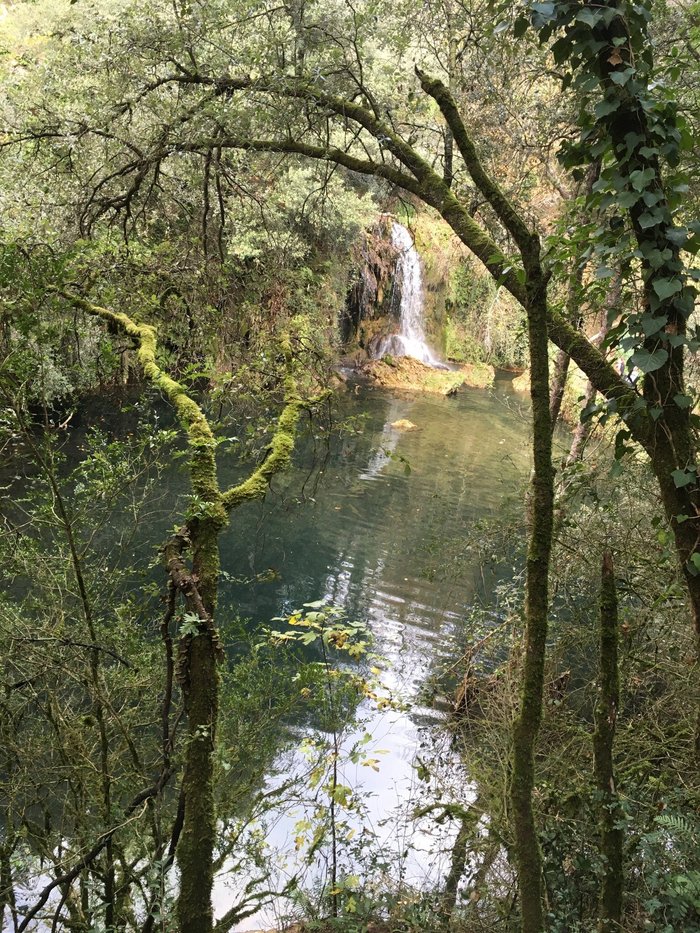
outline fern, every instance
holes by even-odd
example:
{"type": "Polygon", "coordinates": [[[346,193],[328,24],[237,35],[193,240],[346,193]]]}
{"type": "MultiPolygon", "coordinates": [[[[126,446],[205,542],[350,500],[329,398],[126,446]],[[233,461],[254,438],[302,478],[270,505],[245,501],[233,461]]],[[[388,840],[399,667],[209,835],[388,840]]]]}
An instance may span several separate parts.
{"type": "Polygon", "coordinates": [[[676,813],[664,813],[654,818],[657,824],[678,836],[686,836],[694,840],[696,833],[696,829],[686,817],[676,813]]]}

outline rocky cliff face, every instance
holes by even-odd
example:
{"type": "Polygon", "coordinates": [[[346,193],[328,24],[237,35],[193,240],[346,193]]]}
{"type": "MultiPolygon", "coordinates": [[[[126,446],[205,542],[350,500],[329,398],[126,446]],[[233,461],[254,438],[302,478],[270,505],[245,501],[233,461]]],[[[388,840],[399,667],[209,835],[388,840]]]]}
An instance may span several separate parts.
{"type": "MultiPolygon", "coordinates": [[[[400,304],[399,283],[395,277],[398,252],[392,243],[391,230],[394,217],[388,213],[380,216],[376,225],[366,232],[356,249],[356,269],[340,320],[341,339],[349,354],[359,359],[370,356],[383,337],[396,333],[400,304]]],[[[424,312],[424,328],[431,346],[440,354],[445,350],[445,303],[447,288],[443,265],[421,249],[421,216],[416,216],[415,221],[416,244],[423,260],[424,312]]]]}

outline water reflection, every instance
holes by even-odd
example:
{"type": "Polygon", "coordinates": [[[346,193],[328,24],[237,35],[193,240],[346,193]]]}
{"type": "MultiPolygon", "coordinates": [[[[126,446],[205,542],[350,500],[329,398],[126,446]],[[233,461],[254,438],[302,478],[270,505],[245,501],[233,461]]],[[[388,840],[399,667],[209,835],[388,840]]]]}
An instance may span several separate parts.
{"type": "MultiPolygon", "coordinates": [[[[432,573],[448,542],[458,540],[473,520],[493,513],[522,480],[528,469],[527,421],[508,401],[508,384],[501,383],[493,392],[474,390],[450,399],[427,396],[397,397],[368,389],[343,401],[346,416],[362,410],[368,416],[364,430],[333,441],[322,479],[311,501],[301,501],[294,496],[310,466],[311,448],[301,452],[296,471],[279,483],[260,509],[239,512],[222,546],[223,566],[234,574],[245,565],[253,576],[273,566],[276,576],[272,583],[228,587],[221,604],[259,623],[320,597],[342,606],[350,617],[368,622],[373,632],[376,651],[387,660],[384,684],[411,704],[404,710],[362,711],[362,728],[372,733],[374,747],[386,750],[378,773],[367,767],[346,765],[342,780],[367,794],[367,819],[386,849],[403,858],[404,879],[416,881],[444,876],[449,842],[443,831],[437,847],[429,825],[406,825],[406,807],[416,785],[415,755],[439,714],[420,703],[419,691],[436,659],[450,655],[456,633],[480,585],[479,568],[462,568],[458,580],[432,573]],[[404,417],[417,425],[417,431],[401,432],[391,425],[404,417]],[[390,818],[392,811],[403,814],[401,826],[390,818]]],[[[292,818],[280,820],[271,833],[271,844],[283,848],[290,842],[292,818]]],[[[220,889],[217,899],[220,911],[229,904],[231,895],[220,889]]],[[[240,929],[261,927],[261,917],[254,917],[240,929]]],[[[301,763],[286,763],[286,773],[301,763]]]]}

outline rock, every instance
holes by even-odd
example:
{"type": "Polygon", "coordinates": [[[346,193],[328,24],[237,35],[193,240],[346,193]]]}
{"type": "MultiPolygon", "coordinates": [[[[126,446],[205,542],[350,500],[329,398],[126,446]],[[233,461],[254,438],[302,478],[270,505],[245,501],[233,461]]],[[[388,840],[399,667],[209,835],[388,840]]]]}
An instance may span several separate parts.
{"type": "Polygon", "coordinates": [[[414,423],[407,419],[399,419],[391,424],[391,427],[400,430],[404,431],[408,431],[417,430],[418,426],[414,423]]]}
{"type": "Polygon", "coordinates": [[[529,370],[526,370],[514,378],[512,382],[513,389],[518,392],[529,393],[530,389],[530,375],[529,370]]]}
{"type": "Polygon", "coordinates": [[[452,395],[462,386],[485,387],[492,383],[494,372],[492,367],[484,365],[466,365],[458,369],[439,369],[425,364],[411,357],[393,357],[389,360],[370,360],[358,367],[358,372],[375,384],[384,388],[452,395]]]}

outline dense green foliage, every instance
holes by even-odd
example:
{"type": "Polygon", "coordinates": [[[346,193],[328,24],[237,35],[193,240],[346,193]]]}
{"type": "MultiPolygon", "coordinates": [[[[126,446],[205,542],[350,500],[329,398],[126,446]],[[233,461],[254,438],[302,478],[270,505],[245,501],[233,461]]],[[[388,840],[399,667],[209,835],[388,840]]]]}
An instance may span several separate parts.
{"type": "Polygon", "coordinates": [[[700,929],[698,834],[700,591],[696,254],[699,250],[700,6],[692,2],[433,0],[385,5],[373,0],[139,0],[26,0],[0,8],[0,378],[4,509],[0,549],[2,598],[0,911],[18,933],[44,924],[82,931],[225,932],[267,900],[286,896],[326,928],[436,929],[667,932],[700,929]],[[428,796],[420,812],[459,825],[443,890],[405,898],[387,883],[387,864],[353,825],[364,814],[360,795],[339,779],[340,758],[375,768],[350,725],[361,703],[394,704],[368,676],[366,625],[323,601],[277,619],[280,628],[254,635],[220,612],[220,537],[234,510],[266,495],[271,480],[291,463],[297,433],[321,413],[341,358],[357,364],[395,323],[397,284],[388,221],[397,216],[411,228],[423,260],[428,338],[453,361],[529,369],[534,467],[523,520],[460,542],[449,572],[460,573],[459,548],[503,550],[508,572],[482,615],[473,610],[456,741],[476,790],[469,810],[428,762],[417,769],[428,796]],[[310,865],[329,852],[317,908],[292,872],[283,890],[272,890],[262,821],[284,795],[305,801],[295,843],[310,865]],[[88,398],[133,398],[141,421],[127,438],[80,427],[88,398]],[[304,715],[318,731],[303,743],[309,773],[269,790],[267,776],[304,715]],[[215,923],[211,889],[224,873],[237,878],[241,897],[215,923]],[[558,472],[552,441],[560,411],[578,424],[575,443],[558,472]],[[189,488],[161,506],[156,495],[164,473],[182,460],[189,488]],[[166,416],[151,401],[154,390],[170,408],[166,416]]]}

